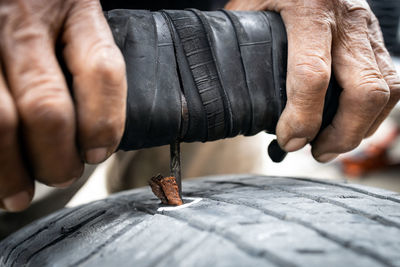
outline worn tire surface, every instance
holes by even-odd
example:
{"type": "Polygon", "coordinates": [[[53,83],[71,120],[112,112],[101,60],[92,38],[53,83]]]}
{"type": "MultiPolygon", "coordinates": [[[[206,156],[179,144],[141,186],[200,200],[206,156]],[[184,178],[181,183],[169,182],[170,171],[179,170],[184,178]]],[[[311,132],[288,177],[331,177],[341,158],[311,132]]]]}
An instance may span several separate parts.
{"type": "Polygon", "coordinates": [[[394,266],[400,266],[400,194],[374,188],[302,179],[243,175],[239,176],[225,176],[192,180],[184,183],[184,198],[202,198],[202,200],[185,208],[159,212],[160,205],[148,188],[133,190],[113,195],[106,199],[74,208],[61,210],[22,229],[0,243],[0,263],[4,266],[196,266],[394,266]]]}

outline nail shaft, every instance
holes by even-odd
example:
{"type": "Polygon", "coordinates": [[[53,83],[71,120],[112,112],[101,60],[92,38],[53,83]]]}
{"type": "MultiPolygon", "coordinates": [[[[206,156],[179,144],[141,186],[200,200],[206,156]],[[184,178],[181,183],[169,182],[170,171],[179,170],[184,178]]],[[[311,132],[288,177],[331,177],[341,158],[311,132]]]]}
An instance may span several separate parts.
{"type": "Polygon", "coordinates": [[[170,166],[171,176],[175,176],[177,184],[179,189],[179,194],[181,198],[182,196],[182,190],[181,171],[180,152],[180,144],[179,140],[176,140],[175,142],[170,145],[170,166]]]}

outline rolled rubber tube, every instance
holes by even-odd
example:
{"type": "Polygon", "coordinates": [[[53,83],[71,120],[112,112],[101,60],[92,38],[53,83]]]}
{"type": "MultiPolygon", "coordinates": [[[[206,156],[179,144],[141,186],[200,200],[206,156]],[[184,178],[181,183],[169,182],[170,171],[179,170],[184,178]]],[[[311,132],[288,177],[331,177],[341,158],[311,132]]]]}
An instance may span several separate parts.
{"type": "MultiPolygon", "coordinates": [[[[133,150],[170,144],[177,140],[184,142],[207,142],[242,135],[251,136],[263,131],[274,134],[277,123],[286,103],[287,38],[284,25],[279,15],[272,12],[233,12],[224,10],[209,12],[193,10],[171,10],[155,12],[140,10],[112,10],[105,13],[116,43],[121,50],[126,63],[128,87],[126,128],[120,146],[121,150],[133,150]]],[[[332,77],[326,96],[323,123],[323,128],[329,124],[336,111],[341,90],[332,77]]]]}

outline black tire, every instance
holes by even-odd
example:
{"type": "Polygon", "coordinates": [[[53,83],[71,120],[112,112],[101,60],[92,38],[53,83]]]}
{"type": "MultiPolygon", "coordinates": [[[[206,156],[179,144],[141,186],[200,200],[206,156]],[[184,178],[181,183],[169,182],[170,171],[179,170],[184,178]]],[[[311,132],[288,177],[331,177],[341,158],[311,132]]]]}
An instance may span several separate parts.
{"type": "Polygon", "coordinates": [[[304,179],[281,178],[241,175],[198,179],[184,183],[184,197],[203,198],[200,202],[179,210],[169,211],[159,211],[159,202],[147,188],[134,190],[113,195],[108,198],[75,208],[61,210],[22,229],[0,243],[0,263],[4,266],[194,266],[388,266],[400,266],[400,194],[373,188],[304,179]]]}

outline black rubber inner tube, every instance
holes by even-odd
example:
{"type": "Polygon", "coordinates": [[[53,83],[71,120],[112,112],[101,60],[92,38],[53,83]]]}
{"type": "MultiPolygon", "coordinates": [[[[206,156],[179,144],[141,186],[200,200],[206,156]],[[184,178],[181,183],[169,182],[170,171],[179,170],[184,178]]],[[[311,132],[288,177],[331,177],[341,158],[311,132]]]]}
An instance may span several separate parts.
{"type": "MultiPolygon", "coordinates": [[[[116,42],[124,56],[127,68],[128,90],[126,129],[120,146],[121,150],[132,150],[170,144],[178,139],[183,142],[207,142],[242,135],[250,136],[260,132],[275,133],[276,125],[286,102],[287,39],[284,25],[279,15],[272,12],[240,12],[222,11],[205,12],[192,9],[186,10],[152,12],[143,10],[112,10],[105,13],[116,42]]],[[[340,91],[334,79],[332,79],[326,96],[323,127],[329,124],[336,111],[340,91]]]]}

